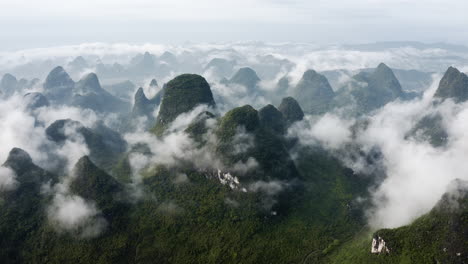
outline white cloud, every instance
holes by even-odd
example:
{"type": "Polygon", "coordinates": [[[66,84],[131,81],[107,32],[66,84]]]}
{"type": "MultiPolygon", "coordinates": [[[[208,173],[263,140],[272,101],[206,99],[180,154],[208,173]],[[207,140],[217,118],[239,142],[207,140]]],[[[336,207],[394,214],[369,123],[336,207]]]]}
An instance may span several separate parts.
{"type": "Polygon", "coordinates": [[[275,195],[281,192],[284,188],[288,186],[288,184],[284,182],[280,181],[268,181],[270,182],[262,181],[256,181],[248,186],[248,190],[254,192],[264,192],[268,195],[275,195]]]}
{"type": "Polygon", "coordinates": [[[10,190],[16,187],[17,182],[16,180],[16,176],[15,172],[11,169],[10,168],[1,166],[0,169],[0,191],[6,190],[10,190]]]}
{"type": "MultiPolygon", "coordinates": [[[[387,227],[392,228],[407,224],[430,210],[446,191],[451,182],[456,179],[468,180],[468,166],[466,162],[468,158],[468,137],[466,133],[468,121],[468,103],[455,105],[450,99],[440,104],[433,104],[432,97],[437,87],[440,75],[431,87],[427,90],[422,99],[404,102],[397,101],[388,104],[368,117],[366,126],[357,127],[356,138],[350,139],[350,127],[351,121],[327,114],[315,122],[302,121],[302,127],[291,128],[293,135],[298,136],[303,144],[319,144],[331,150],[347,164],[354,168],[361,168],[365,173],[368,165],[360,160],[354,162],[346,157],[346,153],[349,149],[344,145],[351,142],[360,148],[365,154],[378,149],[382,156],[380,162],[371,166],[380,166],[385,175],[382,180],[377,180],[377,185],[370,189],[372,207],[367,213],[371,226],[378,228],[387,227]],[[428,142],[418,138],[408,137],[408,134],[421,118],[431,113],[439,113],[442,117],[442,123],[449,135],[449,140],[446,147],[434,147],[428,142]],[[308,123],[310,127],[303,125],[308,123]]],[[[380,178],[384,175],[374,175],[380,178]]]]}
{"type": "Polygon", "coordinates": [[[293,137],[298,137],[302,144],[312,144],[319,143],[330,149],[337,149],[341,147],[346,143],[351,142],[351,133],[350,128],[353,123],[353,120],[344,120],[334,114],[327,113],[317,119],[307,115],[304,120],[296,123],[289,129],[288,134],[293,137]]]}
{"type": "Polygon", "coordinates": [[[86,201],[82,198],[78,196],[62,194],[57,194],[54,198],[52,203],[48,209],[48,216],[54,227],[59,231],[65,230],[66,231],[78,232],[80,237],[94,237],[101,233],[106,226],[106,222],[103,218],[99,216],[99,212],[94,204],[86,201]]]}

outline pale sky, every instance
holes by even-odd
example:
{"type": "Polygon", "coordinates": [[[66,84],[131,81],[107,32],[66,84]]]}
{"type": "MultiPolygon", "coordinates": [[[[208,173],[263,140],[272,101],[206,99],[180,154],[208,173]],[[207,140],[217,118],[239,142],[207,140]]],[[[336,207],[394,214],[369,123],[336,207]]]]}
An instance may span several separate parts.
{"type": "Polygon", "coordinates": [[[381,41],[400,41],[405,40],[429,42],[446,42],[468,45],[468,0],[272,0],[0,0],[0,50],[5,50],[87,42],[119,42],[142,43],[149,42],[172,43],[187,41],[203,42],[255,40],[277,42],[311,42],[323,44],[330,43],[363,43],[381,41]]]}

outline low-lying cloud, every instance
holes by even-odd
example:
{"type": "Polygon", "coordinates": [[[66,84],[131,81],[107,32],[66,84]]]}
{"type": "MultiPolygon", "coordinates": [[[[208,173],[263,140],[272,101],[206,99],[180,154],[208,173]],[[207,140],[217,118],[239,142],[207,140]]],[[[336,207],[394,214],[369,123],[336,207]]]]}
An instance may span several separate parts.
{"type": "Polygon", "coordinates": [[[0,191],[4,191],[13,189],[15,188],[17,184],[16,177],[16,173],[11,169],[10,168],[1,166],[0,169],[0,191]]]}
{"type": "Polygon", "coordinates": [[[69,231],[78,233],[81,238],[95,237],[100,234],[107,224],[104,218],[99,215],[100,213],[95,204],[84,200],[82,197],[74,195],[58,194],[57,193],[48,209],[48,215],[49,219],[55,228],[59,231],[69,231]]]}
{"type": "Polygon", "coordinates": [[[385,175],[373,175],[384,180],[377,180],[376,185],[369,190],[371,207],[367,212],[370,225],[376,228],[387,227],[396,227],[407,224],[430,210],[446,191],[451,182],[456,179],[468,180],[468,166],[465,162],[468,158],[468,137],[466,133],[468,121],[468,103],[456,104],[449,100],[439,103],[433,103],[432,97],[437,87],[438,78],[422,98],[411,101],[396,101],[388,104],[365,118],[366,125],[353,127],[358,130],[352,134],[351,128],[353,123],[362,121],[343,118],[331,114],[327,114],[317,120],[309,117],[301,124],[297,124],[289,131],[293,135],[299,137],[301,143],[308,145],[314,145],[319,144],[335,153],[343,162],[359,172],[365,173],[370,165],[365,163],[361,159],[353,160],[346,157],[347,144],[355,144],[362,151],[369,154],[377,149],[382,154],[378,165],[385,175]],[[438,113],[442,118],[442,123],[449,136],[446,146],[438,147],[432,145],[425,139],[408,135],[420,119],[429,114],[438,113]]]}

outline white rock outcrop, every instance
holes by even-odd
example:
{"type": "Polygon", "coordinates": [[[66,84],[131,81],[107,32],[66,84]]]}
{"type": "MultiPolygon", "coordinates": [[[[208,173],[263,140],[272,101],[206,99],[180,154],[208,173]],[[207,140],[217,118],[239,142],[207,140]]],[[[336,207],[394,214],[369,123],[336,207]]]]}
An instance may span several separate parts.
{"type": "Polygon", "coordinates": [[[371,253],[376,254],[386,253],[390,253],[390,251],[388,247],[387,248],[386,243],[379,235],[378,237],[374,237],[372,241],[371,253]]]}

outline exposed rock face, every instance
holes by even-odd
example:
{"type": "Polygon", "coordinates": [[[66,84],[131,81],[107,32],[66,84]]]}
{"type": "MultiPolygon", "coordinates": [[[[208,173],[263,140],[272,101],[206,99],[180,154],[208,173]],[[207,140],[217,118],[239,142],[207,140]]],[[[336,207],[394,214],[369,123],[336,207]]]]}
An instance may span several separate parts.
{"type": "Polygon", "coordinates": [[[27,109],[32,110],[34,110],[41,107],[45,107],[49,106],[49,102],[45,96],[41,93],[35,92],[31,93],[28,93],[24,95],[24,100],[26,101],[26,105],[27,109]]]}
{"type": "Polygon", "coordinates": [[[153,131],[160,136],[165,129],[165,128],[181,114],[193,110],[196,106],[204,104],[214,108],[215,104],[209,84],[207,82],[202,76],[194,74],[183,74],[168,82],[164,89],[164,93],[160,108],[156,126],[153,131]]]}
{"type": "Polygon", "coordinates": [[[330,107],[335,94],[334,94],[333,90],[325,76],[319,74],[313,70],[309,70],[304,73],[302,78],[295,88],[292,93],[293,97],[297,99],[304,112],[311,114],[321,114],[327,111],[330,107]]]}
{"type": "Polygon", "coordinates": [[[259,118],[260,122],[264,127],[272,129],[275,132],[279,134],[284,134],[286,130],[286,123],[283,117],[283,114],[279,111],[273,105],[269,104],[258,111],[259,118]]]}
{"type": "Polygon", "coordinates": [[[390,251],[386,245],[386,243],[383,238],[379,237],[381,236],[377,236],[373,238],[372,242],[371,253],[376,254],[390,253],[390,251]]]}
{"type": "Polygon", "coordinates": [[[278,108],[278,109],[282,114],[285,120],[288,124],[291,124],[304,118],[304,114],[299,104],[294,98],[290,97],[287,97],[282,99],[281,103],[278,108]]]}
{"type": "Polygon", "coordinates": [[[244,68],[239,69],[236,73],[229,81],[229,83],[241,85],[246,87],[249,92],[253,92],[257,85],[260,81],[260,78],[259,78],[254,70],[248,67],[244,67],[244,68]]]}
{"type": "Polygon", "coordinates": [[[468,76],[457,69],[453,67],[449,67],[440,82],[437,90],[434,96],[435,98],[446,99],[450,98],[457,102],[463,102],[468,100],[468,76]]]}
{"type": "Polygon", "coordinates": [[[415,263],[463,263],[468,253],[468,249],[466,246],[466,240],[468,232],[468,221],[465,220],[468,213],[468,181],[460,179],[455,179],[450,182],[447,187],[446,192],[432,209],[426,214],[416,219],[408,225],[392,229],[382,229],[375,232],[373,238],[371,252],[375,254],[391,254],[392,263],[401,263],[410,259],[415,263]]]}
{"type": "Polygon", "coordinates": [[[218,170],[217,175],[217,177],[221,184],[226,185],[228,185],[231,189],[235,190],[239,189],[243,191],[243,192],[247,192],[247,190],[246,189],[241,187],[238,177],[234,176],[232,176],[230,172],[225,173],[220,170],[218,170]]]}

